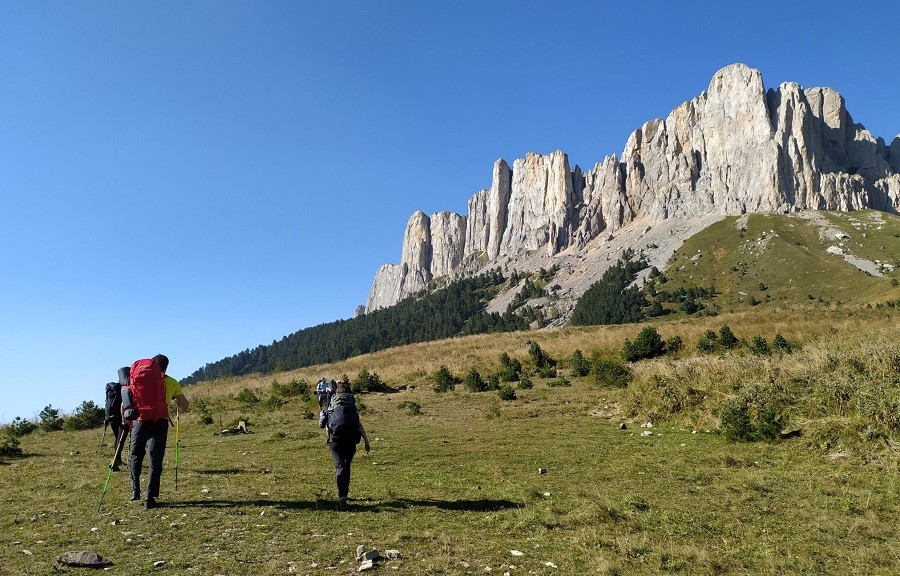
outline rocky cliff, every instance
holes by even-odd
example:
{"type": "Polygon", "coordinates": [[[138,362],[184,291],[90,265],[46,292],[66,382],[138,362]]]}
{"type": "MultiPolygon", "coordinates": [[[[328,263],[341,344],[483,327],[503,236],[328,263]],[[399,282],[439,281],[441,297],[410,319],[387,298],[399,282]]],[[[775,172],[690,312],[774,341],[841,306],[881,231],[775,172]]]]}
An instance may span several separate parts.
{"type": "MultiPolygon", "coordinates": [[[[897,213],[900,209],[900,135],[888,145],[851,119],[840,94],[828,88],[804,88],[792,82],[766,91],[760,72],[739,63],[716,72],[706,92],[674,109],[666,119],[653,119],[631,134],[619,159],[611,154],[587,172],[571,166],[562,150],[544,156],[532,153],[514,161],[512,168],[503,160],[495,161],[491,187],[469,198],[467,216],[442,211],[429,217],[419,211],[412,215],[404,233],[400,264],[384,264],[377,273],[365,308],[370,311],[394,304],[440,277],[451,277],[497,266],[527,269],[562,262],[570,296],[577,297],[615,252],[655,227],[683,240],[698,222],[709,222],[718,217],[753,212],[790,212],[810,209],[847,211],[868,208],[897,213]]],[[[659,253],[657,259],[661,265],[667,255],[659,253]]]]}

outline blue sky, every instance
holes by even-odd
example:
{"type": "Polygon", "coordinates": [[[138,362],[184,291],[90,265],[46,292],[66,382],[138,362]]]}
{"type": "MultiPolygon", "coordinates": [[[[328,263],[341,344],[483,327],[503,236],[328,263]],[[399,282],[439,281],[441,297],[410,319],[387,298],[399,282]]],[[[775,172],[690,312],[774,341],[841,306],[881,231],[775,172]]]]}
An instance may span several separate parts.
{"type": "Polygon", "coordinates": [[[588,169],[609,154],[620,154],[630,132],[702,92],[717,69],[738,61],[761,70],[767,88],[792,80],[805,87],[830,86],[843,94],[854,120],[888,141],[900,132],[900,14],[890,1],[801,3],[696,1],[584,2],[481,1],[333,1],[61,2],[0,0],[0,363],[0,422],[33,417],[48,403],[68,413],[86,399],[101,404],[103,387],[123,364],[161,352],[171,357],[170,374],[181,379],[201,366],[314,325],[352,316],[355,305],[363,304],[378,266],[399,260],[403,229],[413,210],[465,212],[468,196],[489,185],[493,161],[563,149],[572,163],[588,169]]]}

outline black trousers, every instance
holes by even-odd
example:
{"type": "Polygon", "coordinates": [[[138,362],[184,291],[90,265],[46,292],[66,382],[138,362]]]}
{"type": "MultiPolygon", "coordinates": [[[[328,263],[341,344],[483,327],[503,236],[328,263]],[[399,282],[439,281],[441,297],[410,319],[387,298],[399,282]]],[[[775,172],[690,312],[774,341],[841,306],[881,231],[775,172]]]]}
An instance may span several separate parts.
{"type": "Polygon", "coordinates": [[[339,498],[346,498],[349,492],[351,468],[351,464],[356,451],[356,445],[352,444],[348,446],[334,443],[328,443],[334,463],[337,488],[339,498]]]}
{"type": "Polygon", "coordinates": [[[131,449],[130,468],[133,494],[140,494],[140,476],[145,454],[149,451],[149,480],[147,486],[147,498],[158,498],[169,423],[166,418],[153,421],[144,421],[138,420],[133,423],[131,435],[131,449]]]}
{"type": "Polygon", "coordinates": [[[126,431],[120,420],[117,418],[110,418],[109,423],[114,439],[114,444],[116,451],[114,461],[117,464],[121,462],[121,455],[124,447],[124,443],[122,440],[122,434],[126,431]]]}

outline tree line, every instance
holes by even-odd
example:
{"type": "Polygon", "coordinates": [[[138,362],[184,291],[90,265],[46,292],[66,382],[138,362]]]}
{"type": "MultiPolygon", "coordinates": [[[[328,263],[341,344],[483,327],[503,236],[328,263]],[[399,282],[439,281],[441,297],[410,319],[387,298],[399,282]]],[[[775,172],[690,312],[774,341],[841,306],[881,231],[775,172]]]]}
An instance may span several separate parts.
{"type": "Polygon", "coordinates": [[[340,320],[300,330],[268,345],[261,345],[215,362],[207,364],[183,380],[183,385],[226,377],[294,369],[317,364],[337,362],[351,357],[403,345],[472,334],[520,330],[528,327],[528,321],[509,310],[503,314],[486,312],[487,303],[498,293],[507,280],[498,269],[470,278],[457,280],[444,287],[431,291],[427,289],[405,299],[393,306],[350,319],[340,320]]]}

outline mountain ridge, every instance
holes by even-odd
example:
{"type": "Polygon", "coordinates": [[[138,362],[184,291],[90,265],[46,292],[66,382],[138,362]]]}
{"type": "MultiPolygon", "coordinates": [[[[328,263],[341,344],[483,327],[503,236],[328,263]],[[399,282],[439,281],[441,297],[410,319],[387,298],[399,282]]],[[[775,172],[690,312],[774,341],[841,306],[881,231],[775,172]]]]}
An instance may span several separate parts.
{"type": "MultiPolygon", "coordinates": [[[[491,186],[469,197],[466,216],[447,211],[428,216],[417,210],[409,219],[403,238],[400,264],[383,264],[375,275],[366,305],[367,313],[389,306],[427,287],[434,279],[463,277],[496,267],[506,272],[556,266],[561,271],[556,280],[563,300],[556,323],[564,322],[578,298],[627,247],[656,246],[645,254],[653,265],[663,265],[682,241],[724,216],[758,212],[786,213],[812,209],[848,211],[869,208],[895,213],[900,209],[900,136],[887,145],[852,119],[840,94],[829,88],[804,89],[797,83],[782,83],[778,89],[765,89],[760,72],[743,64],[732,64],[716,72],[705,92],[673,109],[667,118],[648,121],[628,137],[621,158],[611,154],[585,173],[578,165],[570,169],[567,155],[559,150],[547,155],[531,153],[509,165],[503,158],[494,162],[491,186]]],[[[500,311],[502,303],[490,303],[489,310],[500,311]]]]}

